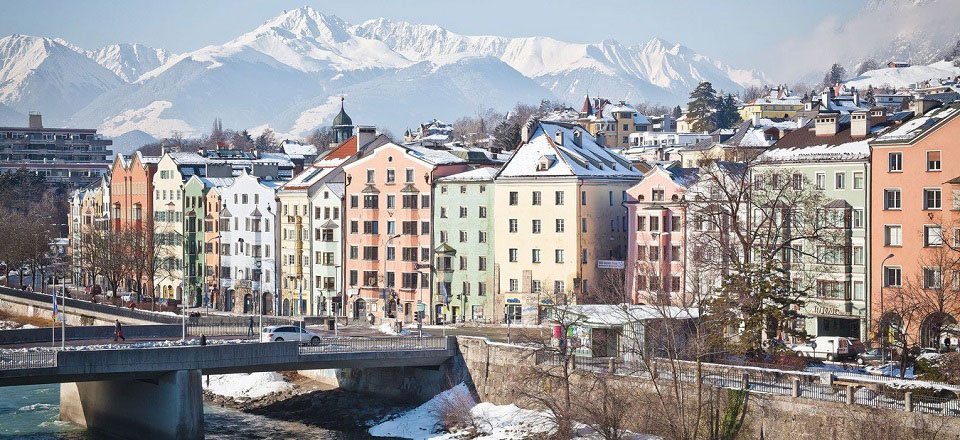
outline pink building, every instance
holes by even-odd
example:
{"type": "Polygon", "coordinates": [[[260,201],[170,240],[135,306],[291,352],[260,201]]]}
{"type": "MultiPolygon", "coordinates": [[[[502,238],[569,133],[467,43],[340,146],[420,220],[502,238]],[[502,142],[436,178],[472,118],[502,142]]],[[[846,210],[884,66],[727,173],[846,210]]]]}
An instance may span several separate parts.
{"type": "Polygon", "coordinates": [[[666,168],[657,164],[645,174],[641,182],[627,190],[628,199],[627,204],[629,221],[627,255],[625,267],[625,291],[632,296],[634,303],[653,304],[667,303],[684,304],[689,303],[683,294],[686,286],[684,272],[686,254],[687,208],[685,194],[696,179],[696,169],[684,168],[666,168]]]}
{"type": "Polygon", "coordinates": [[[376,318],[393,317],[409,322],[413,320],[418,302],[423,303],[429,315],[431,281],[433,197],[432,190],[435,179],[468,170],[467,161],[448,152],[418,147],[401,146],[390,143],[379,147],[356,161],[344,167],[346,183],[345,194],[345,259],[346,291],[355,318],[362,318],[371,312],[376,318]]]}

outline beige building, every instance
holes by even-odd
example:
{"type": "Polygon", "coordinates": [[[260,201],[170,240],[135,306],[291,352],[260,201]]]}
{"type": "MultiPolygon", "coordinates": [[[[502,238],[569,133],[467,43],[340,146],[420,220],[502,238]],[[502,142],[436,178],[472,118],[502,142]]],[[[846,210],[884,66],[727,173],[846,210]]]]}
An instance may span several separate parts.
{"type": "Polygon", "coordinates": [[[606,267],[622,267],[627,233],[626,209],[623,205],[625,191],[640,180],[641,174],[625,159],[606,150],[584,129],[576,125],[541,121],[532,123],[524,128],[523,143],[495,177],[493,210],[497,213],[493,227],[496,283],[494,306],[510,322],[538,322],[540,306],[564,301],[587,303],[605,300],[590,293],[601,291],[590,286],[602,284],[601,278],[612,277],[622,284],[622,271],[606,267]]]}

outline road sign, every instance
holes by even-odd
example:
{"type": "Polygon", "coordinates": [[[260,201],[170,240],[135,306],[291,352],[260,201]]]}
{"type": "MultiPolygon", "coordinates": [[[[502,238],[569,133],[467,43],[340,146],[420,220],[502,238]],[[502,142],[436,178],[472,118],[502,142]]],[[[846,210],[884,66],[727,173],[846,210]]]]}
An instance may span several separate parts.
{"type": "Polygon", "coordinates": [[[597,260],[597,267],[601,269],[624,269],[624,261],[614,260],[597,260]]]}
{"type": "Polygon", "coordinates": [[[425,303],[419,302],[417,304],[417,311],[420,312],[424,312],[426,307],[425,303]]]}

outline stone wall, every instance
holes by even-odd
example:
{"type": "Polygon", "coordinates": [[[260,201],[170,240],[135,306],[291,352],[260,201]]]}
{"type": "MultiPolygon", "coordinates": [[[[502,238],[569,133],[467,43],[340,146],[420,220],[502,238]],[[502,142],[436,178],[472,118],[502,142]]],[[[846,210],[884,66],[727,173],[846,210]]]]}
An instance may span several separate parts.
{"type": "MultiPolygon", "coordinates": [[[[745,434],[741,438],[749,439],[762,438],[769,440],[806,439],[815,440],[838,439],[900,439],[917,438],[960,439],[960,417],[946,417],[895,410],[885,410],[855,405],[781,396],[751,394],[745,434]]],[[[488,341],[484,338],[457,337],[461,357],[451,369],[457,378],[473,386],[482,401],[498,404],[517,404],[521,406],[530,406],[520,392],[524,385],[526,373],[535,367],[535,358],[533,349],[488,341]]],[[[637,391],[639,397],[649,394],[651,399],[656,399],[650,384],[635,378],[618,376],[614,379],[621,385],[637,391]]],[[[584,377],[573,377],[578,380],[584,377]]]]}

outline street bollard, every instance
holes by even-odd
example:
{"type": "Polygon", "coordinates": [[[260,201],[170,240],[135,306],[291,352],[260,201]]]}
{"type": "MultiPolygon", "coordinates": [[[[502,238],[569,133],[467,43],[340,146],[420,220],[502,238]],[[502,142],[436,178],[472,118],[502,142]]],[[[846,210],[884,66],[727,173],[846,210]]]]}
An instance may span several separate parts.
{"type": "Polygon", "coordinates": [[[748,390],[749,388],[750,381],[750,377],[749,373],[742,373],[742,389],[744,390],[748,390]]]}
{"type": "Polygon", "coordinates": [[[854,400],[855,388],[853,385],[847,385],[846,390],[846,404],[848,405],[852,405],[854,404],[854,400]]]}
{"type": "Polygon", "coordinates": [[[908,412],[913,412],[912,396],[912,392],[905,392],[904,395],[904,410],[908,412]]]}
{"type": "Polygon", "coordinates": [[[801,393],[800,392],[800,379],[798,378],[793,378],[792,381],[792,397],[799,398],[801,393]]]}
{"type": "Polygon", "coordinates": [[[609,361],[609,370],[610,374],[615,374],[616,372],[615,358],[610,358],[609,361]]]}

